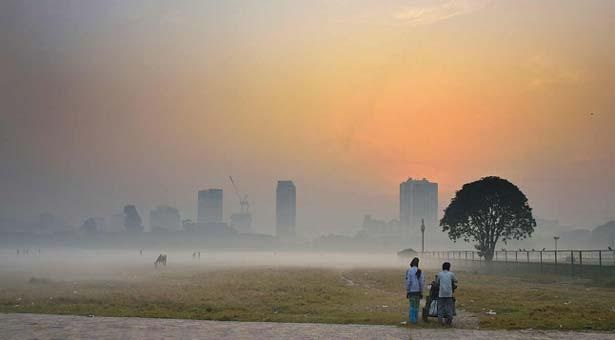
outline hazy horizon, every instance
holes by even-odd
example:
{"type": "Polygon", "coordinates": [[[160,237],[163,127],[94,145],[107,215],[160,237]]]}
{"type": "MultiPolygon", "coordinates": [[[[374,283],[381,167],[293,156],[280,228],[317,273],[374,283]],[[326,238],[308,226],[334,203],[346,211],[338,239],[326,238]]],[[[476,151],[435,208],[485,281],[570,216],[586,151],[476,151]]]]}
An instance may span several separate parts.
{"type": "Polygon", "coordinates": [[[332,233],[348,233],[360,226],[365,213],[384,220],[399,218],[399,183],[411,177],[439,182],[440,212],[464,183],[494,174],[512,181],[526,194],[537,218],[556,219],[565,226],[592,227],[615,219],[615,1],[494,1],[486,0],[396,1],[177,1],[31,1],[9,0],[0,2],[0,159],[1,217],[32,218],[42,212],[52,212],[77,225],[89,216],[106,217],[120,212],[125,204],[135,204],[145,223],[150,210],[162,204],[178,207],[184,219],[195,219],[198,189],[223,188],[225,219],[240,207],[227,176],[231,175],[252,204],[255,232],[274,234],[276,180],[293,180],[297,189],[297,233],[309,236],[332,233]]]}

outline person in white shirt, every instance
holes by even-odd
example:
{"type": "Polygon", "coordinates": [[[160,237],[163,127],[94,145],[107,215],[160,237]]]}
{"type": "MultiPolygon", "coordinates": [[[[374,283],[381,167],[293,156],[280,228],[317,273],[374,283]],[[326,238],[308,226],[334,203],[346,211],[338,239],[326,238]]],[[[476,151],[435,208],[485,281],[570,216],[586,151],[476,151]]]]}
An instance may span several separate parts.
{"type": "Polygon", "coordinates": [[[439,286],[439,292],[437,304],[438,308],[438,319],[440,323],[446,322],[446,324],[451,325],[452,323],[454,311],[453,298],[453,292],[456,287],[457,280],[453,272],[450,271],[451,264],[448,261],[442,264],[442,271],[438,273],[436,282],[439,286]]]}

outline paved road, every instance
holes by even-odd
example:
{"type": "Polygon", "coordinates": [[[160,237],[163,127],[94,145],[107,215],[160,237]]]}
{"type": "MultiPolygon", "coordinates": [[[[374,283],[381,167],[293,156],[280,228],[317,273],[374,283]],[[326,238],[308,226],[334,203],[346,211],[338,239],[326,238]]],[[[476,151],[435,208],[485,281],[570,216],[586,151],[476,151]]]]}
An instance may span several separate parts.
{"type": "Polygon", "coordinates": [[[497,331],[450,329],[415,329],[387,326],[304,324],[257,322],[232,322],[142,318],[92,317],[28,314],[0,314],[0,339],[13,340],[36,339],[40,340],[57,339],[145,339],[149,340],[162,339],[350,339],[354,340],[367,339],[445,339],[449,340],[460,339],[491,339],[496,340],[513,339],[576,340],[615,339],[615,334],[544,331],[497,331]]]}

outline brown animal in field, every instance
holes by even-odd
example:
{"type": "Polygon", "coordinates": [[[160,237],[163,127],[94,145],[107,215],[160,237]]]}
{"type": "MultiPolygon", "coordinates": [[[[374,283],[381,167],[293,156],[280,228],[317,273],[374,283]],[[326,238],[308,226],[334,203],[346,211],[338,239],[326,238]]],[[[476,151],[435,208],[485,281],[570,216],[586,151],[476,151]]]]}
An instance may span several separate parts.
{"type": "Polygon", "coordinates": [[[156,268],[158,264],[162,264],[162,265],[166,266],[167,260],[167,255],[165,254],[160,254],[157,258],[154,264],[156,268]]]}

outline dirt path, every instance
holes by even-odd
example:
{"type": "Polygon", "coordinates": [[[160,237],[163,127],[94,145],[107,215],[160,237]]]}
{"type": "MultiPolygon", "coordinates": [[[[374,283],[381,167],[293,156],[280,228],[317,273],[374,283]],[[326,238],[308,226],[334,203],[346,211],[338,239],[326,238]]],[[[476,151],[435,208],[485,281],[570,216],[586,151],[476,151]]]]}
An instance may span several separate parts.
{"type": "Polygon", "coordinates": [[[544,331],[527,330],[519,331],[495,331],[456,329],[413,329],[389,326],[309,324],[238,322],[138,318],[96,317],[25,314],[0,314],[0,338],[8,340],[17,340],[36,339],[42,340],[55,339],[218,339],[398,339],[445,339],[450,340],[475,339],[479,340],[483,339],[502,340],[506,339],[581,340],[615,339],[615,334],[599,333],[544,331]]]}

